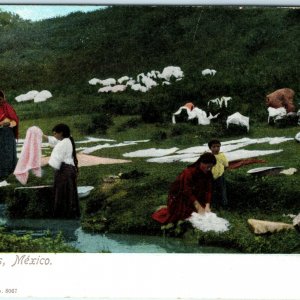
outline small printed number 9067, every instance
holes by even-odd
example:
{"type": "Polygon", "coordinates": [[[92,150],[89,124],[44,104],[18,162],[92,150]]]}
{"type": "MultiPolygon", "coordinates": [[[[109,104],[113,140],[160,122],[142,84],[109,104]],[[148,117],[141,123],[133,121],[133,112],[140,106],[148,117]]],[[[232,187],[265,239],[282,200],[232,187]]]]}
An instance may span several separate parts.
{"type": "Polygon", "coordinates": [[[17,293],[17,289],[5,289],[5,293],[17,293]]]}

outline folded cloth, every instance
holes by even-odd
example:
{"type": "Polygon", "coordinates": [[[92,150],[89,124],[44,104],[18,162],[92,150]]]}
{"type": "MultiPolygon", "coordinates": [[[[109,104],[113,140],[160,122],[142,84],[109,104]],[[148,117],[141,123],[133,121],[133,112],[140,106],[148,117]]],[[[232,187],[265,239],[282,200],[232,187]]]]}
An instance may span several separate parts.
{"type": "Polygon", "coordinates": [[[27,183],[28,178],[30,169],[36,177],[41,177],[41,158],[42,136],[43,134],[41,129],[37,126],[33,126],[28,128],[20,156],[18,162],[14,171],[14,174],[19,182],[24,185],[27,183]]]}

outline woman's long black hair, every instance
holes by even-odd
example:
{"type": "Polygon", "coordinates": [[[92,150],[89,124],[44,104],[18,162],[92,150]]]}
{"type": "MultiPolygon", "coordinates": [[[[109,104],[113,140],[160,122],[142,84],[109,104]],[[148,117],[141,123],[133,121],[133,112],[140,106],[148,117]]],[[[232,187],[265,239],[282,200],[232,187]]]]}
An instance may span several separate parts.
{"type": "Polygon", "coordinates": [[[56,125],[55,125],[52,130],[52,132],[61,133],[62,133],[63,138],[69,138],[72,144],[73,150],[73,152],[72,153],[75,166],[77,173],[79,172],[78,165],[78,159],[77,159],[75,143],[73,138],[71,135],[70,129],[68,125],[61,123],[56,125]]]}

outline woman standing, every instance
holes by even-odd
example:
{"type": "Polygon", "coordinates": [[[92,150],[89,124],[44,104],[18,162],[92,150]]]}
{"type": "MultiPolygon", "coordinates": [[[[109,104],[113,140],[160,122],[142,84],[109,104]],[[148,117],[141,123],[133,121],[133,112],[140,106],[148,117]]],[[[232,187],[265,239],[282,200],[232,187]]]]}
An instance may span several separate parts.
{"type": "Polygon", "coordinates": [[[9,175],[13,173],[14,170],[17,163],[16,146],[16,140],[18,137],[18,131],[19,119],[13,107],[7,102],[3,91],[0,91],[0,181],[5,180],[9,175]]]}
{"type": "Polygon", "coordinates": [[[206,212],[210,212],[210,207],[212,188],[213,177],[211,173],[211,169],[216,163],[216,159],[214,155],[210,153],[203,153],[195,163],[189,166],[179,174],[169,190],[167,207],[159,210],[152,214],[153,219],[163,224],[168,223],[173,223],[190,217],[193,212],[203,213],[206,212]]]}
{"type": "Polygon", "coordinates": [[[53,137],[44,135],[44,137],[48,139],[49,144],[54,147],[49,160],[49,165],[55,169],[54,184],[54,217],[65,218],[76,218],[80,216],[79,203],[77,187],[78,161],[76,155],[75,144],[70,132],[70,128],[65,124],[58,124],[52,129],[53,137]]]}

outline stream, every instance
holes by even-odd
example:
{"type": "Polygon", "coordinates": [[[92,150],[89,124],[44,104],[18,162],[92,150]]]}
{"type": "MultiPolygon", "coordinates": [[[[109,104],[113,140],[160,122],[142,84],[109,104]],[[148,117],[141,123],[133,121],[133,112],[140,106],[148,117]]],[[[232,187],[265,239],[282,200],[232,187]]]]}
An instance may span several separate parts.
{"type": "Polygon", "coordinates": [[[41,237],[47,235],[47,231],[54,236],[61,231],[65,239],[66,243],[85,253],[97,253],[101,252],[122,253],[237,253],[232,250],[227,248],[200,246],[196,243],[188,243],[181,239],[159,236],[154,236],[130,234],[93,234],[84,232],[81,227],[79,220],[45,219],[7,219],[5,216],[5,205],[0,203],[0,226],[5,226],[8,232],[20,236],[29,233],[34,237],[41,237]]]}

